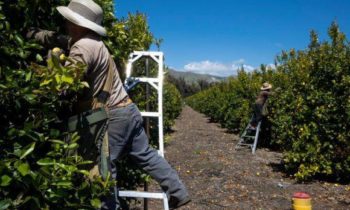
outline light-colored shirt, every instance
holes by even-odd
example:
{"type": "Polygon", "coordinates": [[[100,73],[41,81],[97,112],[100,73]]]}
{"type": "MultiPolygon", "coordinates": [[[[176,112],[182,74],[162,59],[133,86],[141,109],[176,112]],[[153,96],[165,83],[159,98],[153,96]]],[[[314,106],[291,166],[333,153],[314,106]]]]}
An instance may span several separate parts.
{"type": "Polygon", "coordinates": [[[269,96],[272,95],[272,92],[263,90],[264,91],[260,91],[260,93],[258,95],[255,103],[257,104],[264,105],[269,96]]]}
{"type": "MultiPolygon", "coordinates": [[[[90,100],[93,97],[97,97],[102,90],[107,78],[109,67],[109,61],[110,55],[100,36],[92,32],[77,41],[69,48],[69,37],[57,34],[56,32],[38,29],[36,29],[27,34],[27,37],[35,39],[47,47],[52,48],[56,46],[66,50],[70,50],[69,57],[82,62],[87,65],[87,70],[84,78],[89,84],[90,88],[84,91],[80,99],[90,100]]],[[[112,68],[114,73],[110,97],[107,101],[107,106],[111,107],[117,104],[128,95],[124,88],[114,61],[112,63],[112,68]]]]}
{"type": "MultiPolygon", "coordinates": [[[[102,91],[107,78],[109,67],[109,61],[110,55],[107,48],[103,42],[97,34],[93,33],[90,33],[85,36],[77,41],[71,46],[69,56],[70,57],[77,60],[82,62],[87,65],[87,68],[84,79],[89,83],[90,87],[87,91],[84,92],[84,98],[89,99],[92,97],[97,97],[100,92],[102,91]]],[[[124,88],[114,61],[111,63],[113,72],[113,79],[110,97],[107,101],[107,106],[110,107],[114,106],[127,96],[127,92],[124,88]]]]}

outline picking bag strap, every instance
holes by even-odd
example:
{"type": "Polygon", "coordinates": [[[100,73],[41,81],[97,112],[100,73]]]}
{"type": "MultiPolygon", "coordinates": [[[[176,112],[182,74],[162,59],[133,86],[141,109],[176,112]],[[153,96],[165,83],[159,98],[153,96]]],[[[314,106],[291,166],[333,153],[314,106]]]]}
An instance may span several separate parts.
{"type": "Polygon", "coordinates": [[[88,127],[93,125],[101,121],[106,120],[106,119],[108,116],[106,111],[102,108],[97,108],[99,109],[90,110],[82,113],[78,115],[75,115],[69,118],[68,121],[68,131],[71,132],[79,130],[85,128],[83,127],[88,127]]]}
{"type": "Polygon", "coordinates": [[[95,108],[101,107],[97,104],[101,104],[105,105],[108,99],[111,94],[112,85],[113,81],[113,61],[112,56],[109,56],[109,67],[108,69],[106,81],[104,85],[103,90],[99,93],[97,97],[93,98],[93,105],[95,106],[97,105],[97,107],[92,107],[95,108]]]}

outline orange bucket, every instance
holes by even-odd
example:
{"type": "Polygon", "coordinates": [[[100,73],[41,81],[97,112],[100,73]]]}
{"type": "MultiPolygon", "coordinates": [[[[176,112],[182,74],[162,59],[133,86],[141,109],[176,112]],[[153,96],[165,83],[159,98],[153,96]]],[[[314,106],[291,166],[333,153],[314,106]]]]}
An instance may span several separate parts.
{"type": "Polygon", "coordinates": [[[293,203],[293,209],[296,210],[312,210],[311,202],[311,198],[309,194],[302,192],[297,192],[293,194],[293,199],[292,197],[293,203]]]}

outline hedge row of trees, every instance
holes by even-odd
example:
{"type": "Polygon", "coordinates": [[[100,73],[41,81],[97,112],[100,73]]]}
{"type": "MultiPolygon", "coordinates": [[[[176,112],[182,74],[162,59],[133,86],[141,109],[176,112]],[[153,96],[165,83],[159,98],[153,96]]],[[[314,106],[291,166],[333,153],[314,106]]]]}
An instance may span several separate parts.
{"type": "MultiPolygon", "coordinates": [[[[96,209],[101,205],[100,198],[108,194],[110,183],[100,179],[88,180],[86,171],[82,170],[80,166],[89,163],[91,160],[84,160],[78,155],[70,156],[66,154],[80,146],[78,142],[79,136],[74,134],[67,140],[67,133],[61,130],[64,125],[63,120],[75,100],[66,100],[61,94],[66,91],[76,92],[85,86],[85,82],[78,79],[83,72],[83,67],[63,67],[59,65],[58,58],[54,57],[46,61],[47,49],[31,40],[27,40],[25,36],[30,27],[34,27],[56,31],[64,33],[63,20],[54,7],[68,4],[69,0],[37,0],[33,1],[19,0],[1,0],[0,5],[0,125],[0,209],[96,209]]],[[[145,16],[141,14],[129,15],[126,19],[117,19],[114,15],[113,0],[95,0],[104,10],[104,18],[103,25],[107,28],[108,35],[104,41],[113,55],[120,71],[124,67],[129,53],[135,50],[148,50],[150,46],[155,40],[149,29],[145,16]]],[[[170,85],[165,86],[165,116],[168,127],[178,111],[177,103],[174,98],[179,99],[177,91],[170,85]]],[[[142,172],[138,173],[124,165],[121,170],[131,174],[124,182],[133,187],[147,178],[142,172]]]]}
{"type": "Polygon", "coordinates": [[[208,88],[214,84],[213,82],[209,82],[206,80],[205,79],[201,79],[197,81],[191,81],[193,82],[186,81],[185,77],[177,77],[170,75],[172,74],[167,74],[167,79],[170,83],[174,84],[177,89],[178,89],[180,93],[183,98],[193,95],[198,92],[199,92],[208,88]]]}
{"type": "Polygon", "coordinates": [[[232,131],[241,131],[248,122],[252,113],[252,105],[262,83],[267,81],[273,84],[274,88],[281,87],[269,100],[269,108],[270,112],[268,119],[271,124],[271,134],[269,138],[270,144],[276,146],[284,152],[283,162],[285,169],[301,181],[317,177],[335,178],[339,180],[349,180],[350,166],[350,126],[349,122],[350,118],[350,46],[345,36],[334,22],[328,30],[329,41],[320,42],[316,33],[312,31],[310,35],[310,43],[307,49],[297,51],[293,49],[281,53],[276,59],[276,69],[268,69],[264,66],[259,70],[249,73],[240,70],[237,77],[231,78],[226,82],[199,93],[187,99],[188,103],[196,109],[206,114],[232,131]]]}

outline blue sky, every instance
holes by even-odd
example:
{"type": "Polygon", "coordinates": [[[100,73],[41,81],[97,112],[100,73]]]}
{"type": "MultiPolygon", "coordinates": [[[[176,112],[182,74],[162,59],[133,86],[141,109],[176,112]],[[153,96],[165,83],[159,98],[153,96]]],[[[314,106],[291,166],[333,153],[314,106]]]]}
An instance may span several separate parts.
{"type": "Polygon", "coordinates": [[[209,73],[214,75],[225,76],[235,74],[237,67],[243,65],[249,70],[258,67],[262,64],[273,64],[275,58],[282,50],[306,48],[309,42],[309,34],[312,29],[318,32],[320,40],[328,40],[327,30],[332,21],[336,20],[341,30],[350,37],[350,0],[219,0],[213,1],[201,0],[115,0],[116,17],[126,17],[129,12],[134,13],[138,11],[146,14],[150,29],[155,37],[164,39],[161,48],[165,55],[166,65],[177,70],[201,73],[209,73]]]}

